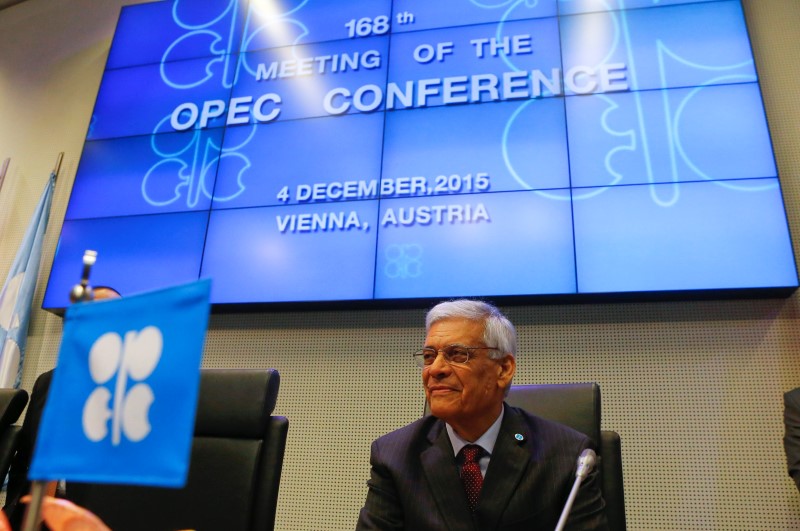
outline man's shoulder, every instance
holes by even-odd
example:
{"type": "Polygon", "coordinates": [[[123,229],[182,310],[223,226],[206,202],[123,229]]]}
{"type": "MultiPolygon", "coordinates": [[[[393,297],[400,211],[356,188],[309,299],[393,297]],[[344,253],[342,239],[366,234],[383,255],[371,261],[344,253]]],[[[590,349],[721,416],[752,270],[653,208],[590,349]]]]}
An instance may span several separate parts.
{"type": "Polygon", "coordinates": [[[798,387],[784,393],[785,402],[793,402],[800,403],[800,387],[798,387]]]}
{"type": "Polygon", "coordinates": [[[437,432],[443,428],[444,423],[435,417],[427,415],[411,423],[386,434],[376,439],[374,444],[377,446],[401,446],[405,445],[409,446],[421,440],[427,440],[431,433],[437,432]]]}
{"type": "Polygon", "coordinates": [[[405,463],[410,459],[414,459],[427,449],[434,445],[444,431],[444,422],[434,416],[426,416],[407,425],[381,436],[372,443],[371,452],[372,458],[377,461],[399,464],[405,463]]]}

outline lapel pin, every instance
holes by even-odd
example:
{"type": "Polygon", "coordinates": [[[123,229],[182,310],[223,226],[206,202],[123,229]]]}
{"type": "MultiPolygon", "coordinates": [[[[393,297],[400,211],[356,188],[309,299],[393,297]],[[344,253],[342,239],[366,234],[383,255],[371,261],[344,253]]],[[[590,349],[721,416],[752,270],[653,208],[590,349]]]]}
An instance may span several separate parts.
{"type": "Polygon", "coordinates": [[[521,442],[522,441],[524,440],[524,436],[522,434],[518,433],[517,432],[514,436],[516,440],[521,442]]]}

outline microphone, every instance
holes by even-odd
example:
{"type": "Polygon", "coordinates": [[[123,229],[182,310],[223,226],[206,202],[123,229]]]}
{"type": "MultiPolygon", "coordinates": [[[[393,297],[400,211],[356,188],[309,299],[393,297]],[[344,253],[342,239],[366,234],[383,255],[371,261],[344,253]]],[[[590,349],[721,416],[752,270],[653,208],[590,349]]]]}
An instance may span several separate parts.
{"type": "Polygon", "coordinates": [[[592,449],[586,448],[580,455],[577,462],[577,466],[576,477],[580,477],[583,481],[593,469],[596,463],[596,453],[592,449]]]}
{"type": "Polygon", "coordinates": [[[572,505],[576,496],[581,483],[592,471],[596,463],[597,458],[596,453],[592,449],[586,448],[580,454],[577,461],[577,467],[575,475],[575,480],[556,527],[555,531],[562,531],[565,525],[571,510],[572,505]]]}
{"type": "Polygon", "coordinates": [[[89,277],[92,267],[95,263],[97,258],[97,252],[92,250],[86,250],[83,257],[83,268],[81,281],[72,288],[70,294],[70,299],[71,303],[89,301],[93,300],[94,296],[93,290],[89,284],[89,277]]]}

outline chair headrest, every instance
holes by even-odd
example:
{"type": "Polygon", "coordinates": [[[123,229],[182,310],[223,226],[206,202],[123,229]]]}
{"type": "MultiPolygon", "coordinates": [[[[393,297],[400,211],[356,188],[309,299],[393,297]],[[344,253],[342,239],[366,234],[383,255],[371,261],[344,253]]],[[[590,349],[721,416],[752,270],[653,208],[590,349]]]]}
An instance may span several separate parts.
{"type": "Polygon", "coordinates": [[[587,435],[599,446],[600,442],[601,418],[601,402],[599,385],[595,383],[570,383],[566,384],[513,385],[506,400],[510,405],[518,407],[543,418],[564,424],[587,435]]]}
{"type": "Polygon", "coordinates": [[[276,369],[201,369],[201,376],[195,430],[195,436],[208,436],[257,439],[263,437],[270,416],[275,408],[281,377],[276,369]]]}
{"type": "Polygon", "coordinates": [[[2,388],[0,391],[0,428],[4,428],[16,422],[27,404],[28,398],[28,393],[23,389],[12,389],[2,388]]]}
{"type": "MultiPolygon", "coordinates": [[[[592,439],[599,448],[600,441],[601,421],[601,406],[600,389],[598,383],[569,383],[560,384],[512,385],[506,401],[509,405],[523,409],[534,415],[563,424],[583,433],[592,439]]],[[[424,410],[424,415],[430,415],[430,407],[426,400],[424,410]]]]}

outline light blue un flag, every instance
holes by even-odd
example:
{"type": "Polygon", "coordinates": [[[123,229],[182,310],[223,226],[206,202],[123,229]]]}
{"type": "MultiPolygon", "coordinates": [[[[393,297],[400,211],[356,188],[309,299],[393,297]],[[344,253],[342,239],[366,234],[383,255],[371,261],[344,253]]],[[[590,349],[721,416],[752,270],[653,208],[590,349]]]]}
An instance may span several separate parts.
{"type": "Polygon", "coordinates": [[[64,479],[71,481],[177,487],[182,487],[187,480],[199,382],[199,371],[209,311],[210,279],[120,299],[74,304],[67,309],[59,358],[43,415],[29,475],[32,480],[64,479]]]}
{"type": "Polygon", "coordinates": [[[36,286],[43,241],[48,223],[56,175],[54,171],[51,175],[30,222],[22,243],[0,294],[0,387],[19,387],[32,301],[36,286]]]}

